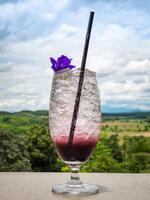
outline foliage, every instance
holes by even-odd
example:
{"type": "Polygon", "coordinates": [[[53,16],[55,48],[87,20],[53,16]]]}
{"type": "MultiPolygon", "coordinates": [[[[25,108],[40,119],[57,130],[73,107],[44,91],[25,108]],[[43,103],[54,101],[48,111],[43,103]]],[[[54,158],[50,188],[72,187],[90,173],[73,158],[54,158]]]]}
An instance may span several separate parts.
{"type": "Polygon", "coordinates": [[[111,153],[112,157],[118,161],[119,162],[123,161],[123,157],[122,150],[119,144],[119,139],[117,134],[114,134],[112,135],[108,138],[105,140],[105,144],[111,149],[111,153]]]}
{"type": "Polygon", "coordinates": [[[43,126],[37,126],[39,125],[31,127],[26,137],[26,144],[27,150],[30,156],[31,166],[33,171],[60,171],[61,167],[61,165],[57,163],[57,156],[55,152],[54,148],[51,142],[50,141],[50,136],[48,130],[43,126]]]}
{"type": "Polygon", "coordinates": [[[115,170],[116,161],[114,160],[112,156],[112,152],[110,148],[103,143],[103,141],[102,141],[97,144],[97,147],[94,153],[91,157],[89,161],[84,165],[82,167],[82,171],[89,172],[114,172],[115,170]]]}
{"type": "MultiPolygon", "coordinates": [[[[64,164],[58,157],[51,141],[48,129],[48,111],[20,111],[22,112],[14,113],[0,112],[0,171],[70,171],[69,167],[64,164]]],[[[149,113],[132,113],[130,114],[104,114],[103,119],[100,140],[98,143],[96,148],[88,162],[81,167],[81,171],[86,172],[114,172],[127,173],[150,172],[150,137],[144,137],[149,136],[150,130],[150,118],[149,113]]]]}
{"type": "Polygon", "coordinates": [[[23,137],[20,137],[8,131],[0,130],[0,171],[31,171],[31,167],[28,153],[26,150],[26,149],[23,137]]]}

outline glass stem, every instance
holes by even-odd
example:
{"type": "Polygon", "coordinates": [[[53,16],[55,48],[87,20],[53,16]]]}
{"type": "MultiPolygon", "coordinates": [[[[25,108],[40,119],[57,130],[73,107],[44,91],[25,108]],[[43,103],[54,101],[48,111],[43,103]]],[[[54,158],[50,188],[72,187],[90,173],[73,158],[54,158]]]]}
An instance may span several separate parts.
{"type": "Polygon", "coordinates": [[[68,186],[71,187],[80,187],[84,184],[83,183],[80,179],[79,175],[78,171],[79,173],[80,166],[70,166],[71,168],[71,172],[72,170],[71,174],[71,178],[67,183],[68,186]]]}
{"type": "Polygon", "coordinates": [[[80,169],[76,167],[72,167],[71,170],[72,170],[71,175],[71,180],[80,180],[79,173],[78,175],[79,170],[80,169]]]}

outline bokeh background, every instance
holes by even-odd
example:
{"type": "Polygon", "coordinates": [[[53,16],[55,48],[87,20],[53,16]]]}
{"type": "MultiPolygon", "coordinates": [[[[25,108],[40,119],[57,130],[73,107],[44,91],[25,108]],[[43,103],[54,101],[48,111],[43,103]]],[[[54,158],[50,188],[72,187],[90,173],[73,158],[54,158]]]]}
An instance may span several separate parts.
{"type": "Polygon", "coordinates": [[[67,171],[69,170],[57,157],[53,146],[49,138],[48,121],[48,109],[51,84],[53,73],[49,59],[50,56],[56,58],[63,54],[73,59],[72,64],[80,67],[89,12],[95,10],[95,15],[89,50],[88,58],[86,67],[97,72],[97,78],[101,96],[102,121],[101,138],[96,150],[91,159],[82,169],[82,171],[99,172],[150,172],[150,59],[150,0],[144,0],[81,0],[0,0],[0,112],[0,171],[67,171]]]}

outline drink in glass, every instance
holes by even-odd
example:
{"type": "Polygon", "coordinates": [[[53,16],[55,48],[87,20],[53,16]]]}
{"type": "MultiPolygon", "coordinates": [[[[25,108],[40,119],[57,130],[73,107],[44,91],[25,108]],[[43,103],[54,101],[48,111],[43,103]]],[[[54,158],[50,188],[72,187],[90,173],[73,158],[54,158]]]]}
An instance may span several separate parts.
{"type": "Polygon", "coordinates": [[[88,160],[92,153],[99,139],[100,127],[100,100],[96,77],[96,73],[85,68],[84,76],[84,80],[80,100],[79,109],[77,117],[73,139],[71,144],[68,143],[70,134],[70,130],[73,114],[74,108],[78,85],[80,72],[79,68],[74,70],[66,68],[55,72],[53,78],[51,93],[50,101],[49,118],[49,122],[51,137],[54,145],[59,156],[66,164],[70,166],[72,171],[71,178],[67,183],[63,184],[58,184],[53,186],[52,191],[57,193],[64,194],[69,194],[88,195],[96,193],[100,190],[98,185],[83,183],[80,179],[78,173],[80,166],[88,160]]]}

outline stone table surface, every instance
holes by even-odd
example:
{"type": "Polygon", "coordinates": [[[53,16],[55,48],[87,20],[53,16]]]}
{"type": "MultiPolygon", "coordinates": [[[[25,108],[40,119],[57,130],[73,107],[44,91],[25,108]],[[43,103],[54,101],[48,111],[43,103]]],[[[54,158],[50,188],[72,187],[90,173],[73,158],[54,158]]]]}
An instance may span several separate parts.
{"type": "Polygon", "coordinates": [[[3,172],[5,173],[0,173],[0,200],[63,200],[67,199],[72,200],[78,200],[82,199],[89,200],[150,200],[150,174],[130,174],[96,173],[80,173],[81,179],[85,182],[95,183],[107,188],[107,190],[95,195],[87,196],[86,197],[59,195],[53,194],[51,191],[52,184],[63,183],[67,181],[70,177],[70,173],[11,173],[7,173],[3,172]]]}

